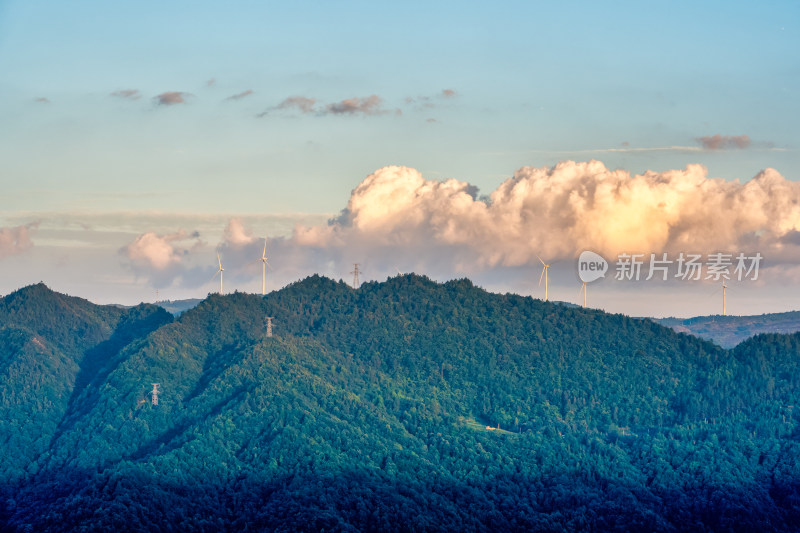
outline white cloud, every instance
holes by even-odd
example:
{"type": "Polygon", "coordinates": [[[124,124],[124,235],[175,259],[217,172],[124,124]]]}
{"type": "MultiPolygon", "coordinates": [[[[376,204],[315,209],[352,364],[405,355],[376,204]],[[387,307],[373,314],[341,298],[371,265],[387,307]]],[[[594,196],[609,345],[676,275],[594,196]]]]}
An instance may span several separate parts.
{"type": "Polygon", "coordinates": [[[151,231],[138,236],[133,243],[124,248],[124,252],[130,260],[137,264],[159,270],[163,270],[181,262],[181,256],[187,254],[188,250],[177,247],[174,242],[185,240],[189,237],[185,232],[181,231],[173,234],[161,235],[151,231]]]}
{"type": "Polygon", "coordinates": [[[148,232],[140,235],[131,243],[121,249],[120,253],[130,261],[129,266],[135,273],[148,279],[152,286],[161,288],[171,286],[177,278],[182,278],[182,285],[199,285],[206,273],[204,269],[195,267],[189,269],[184,261],[191,251],[203,246],[197,232],[190,233],[181,230],[176,232],[162,235],[154,232],[148,232]],[[191,241],[191,247],[186,246],[191,241]]]}
{"type": "Polygon", "coordinates": [[[256,239],[250,230],[245,228],[241,218],[235,217],[230,219],[224,233],[224,239],[223,244],[235,247],[242,247],[255,241],[256,239]]]}
{"type": "Polygon", "coordinates": [[[477,190],[467,183],[453,179],[442,182],[425,179],[418,171],[404,167],[385,167],[370,175],[353,191],[345,211],[327,226],[297,227],[293,239],[296,244],[334,251],[381,249],[385,261],[399,261],[422,249],[431,254],[424,262],[450,264],[466,270],[539,264],[537,256],[552,259],[572,259],[586,248],[614,258],[619,253],[678,251],[709,253],[719,251],[758,251],[784,261],[800,258],[800,239],[793,238],[800,229],[800,184],[786,180],[774,169],[766,169],[745,184],[709,178],[703,165],[689,165],[684,169],[633,175],[621,170],[610,171],[599,161],[582,162],[564,161],[551,168],[523,167],[498,187],[486,201],[477,198],[477,190]]]}
{"type": "Polygon", "coordinates": [[[20,253],[32,247],[33,243],[31,239],[31,231],[37,227],[38,223],[23,225],[8,227],[4,227],[0,228],[0,258],[20,253]]]}

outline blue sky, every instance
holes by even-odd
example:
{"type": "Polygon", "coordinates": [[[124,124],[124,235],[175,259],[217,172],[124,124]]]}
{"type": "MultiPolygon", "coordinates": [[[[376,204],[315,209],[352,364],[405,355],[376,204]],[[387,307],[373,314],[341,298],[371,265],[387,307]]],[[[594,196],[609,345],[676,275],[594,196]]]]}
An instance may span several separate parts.
{"type": "MultiPolygon", "coordinates": [[[[226,241],[225,230],[233,217],[245,220],[244,232],[292,239],[292,224],[322,224],[347,206],[352,190],[377,169],[390,165],[411,166],[432,182],[451,178],[470,183],[488,196],[523,166],[552,167],[562,160],[601,160],[608,170],[623,169],[632,175],[705,165],[708,177],[745,183],[767,167],[794,183],[800,176],[797,93],[800,85],[800,6],[794,2],[663,2],[506,2],[496,5],[474,2],[130,2],[2,1],[0,11],[0,228],[7,228],[8,251],[0,255],[6,274],[0,293],[41,279],[58,289],[102,301],[131,302],[150,298],[155,279],[132,267],[122,250],[148,231],[164,238],[181,230],[201,236],[183,247],[182,267],[199,269],[226,241]],[[89,249],[108,282],[78,282],[89,249]],[[57,256],[64,268],[56,272],[33,267],[57,256]],[[19,227],[28,227],[27,243],[18,242],[19,227]]],[[[460,271],[487,279],[487,286],[533,294],[536,288],[490,266],[460,271]]],[[[311,270],[338,270],[341,265],[315,251],[315,262],[292,265],[275,283],[288,282],[311,270]]],[[[212,286],[189,286],[175,278],[160,290],[175,298],[205,294],[212,286]]],[[[416,264],[421,270],[436,269],[424,261],[416,264]]],[[[788,216],[783,232],[795,231],[788,216]]]]}

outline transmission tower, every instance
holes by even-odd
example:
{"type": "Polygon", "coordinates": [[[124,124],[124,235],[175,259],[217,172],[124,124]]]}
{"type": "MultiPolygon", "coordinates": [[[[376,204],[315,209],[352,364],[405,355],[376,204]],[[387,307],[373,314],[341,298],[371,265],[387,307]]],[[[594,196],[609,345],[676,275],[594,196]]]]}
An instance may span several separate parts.
{"type": "Polygon", "coordinates": [[[273,336],[273,332],[272,328],[273,324],[272,323],[273,317],[266,317],[266,335],[269,339],[273,336]]]}
{"type": "Polygon", "coordinates": [[[158,395],[159,391],[158,388],[160,384],[158,383],[153,383],[153,390],[151,391],[152,397],[152,405],[154,406],[158,405],[158,395]]]}
{"type": "Polygon", "coordinates": [[[358,289],[360,284],[359,281],[359,275],[360,271],[358,263],[354,264],[354,270],[350,273],[353,274],[353,287],[354,289],[358,289]]]}

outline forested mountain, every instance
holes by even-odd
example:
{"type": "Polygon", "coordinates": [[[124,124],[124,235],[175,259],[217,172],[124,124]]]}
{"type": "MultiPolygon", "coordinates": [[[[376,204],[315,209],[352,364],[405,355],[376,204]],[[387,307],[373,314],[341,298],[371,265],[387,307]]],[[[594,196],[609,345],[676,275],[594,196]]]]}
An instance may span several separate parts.
{"type": "Polygon", "coordinates": [[[744,340],[760,333],[794,333],[800,331],[800,311],[746,316],[717,315],[701,316],[686,319],[678,318],[654,319],[659,323],[680,332],[690,333],[712,341],[725,348],[732,348],[744,340]]]}
{"type": "Polygon", "coordinates": [[[644,320],[483,291],[464,279],[439,285],[421,276],[405,275],[355,289],[316,275],[265,297],[243,294],[213,295],[176,318],[159,307],[144,305],[129,309],[95,306],[36,285],[0,299],[0,435],[1,449],[0,528],[11,530],[276,530],[486,531],[632,530],[671,531],[800,529],[799,335],[759,335],[730,350],[644,320]],[[274,337],[266,337],[265,317],[274,317],[274,337]],[[159,383],[158,404],[152,402],[153,383],[159,383]]]}

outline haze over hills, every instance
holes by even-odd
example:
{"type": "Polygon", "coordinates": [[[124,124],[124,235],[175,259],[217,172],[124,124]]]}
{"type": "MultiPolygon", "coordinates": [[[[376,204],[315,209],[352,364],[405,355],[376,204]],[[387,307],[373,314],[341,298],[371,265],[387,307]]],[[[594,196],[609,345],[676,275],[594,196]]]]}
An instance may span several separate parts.
{"type": "Polygon", "coordinates": [[[203,300],[195,298],[191,299],[175,300],[158,301],[154,304],[163,308],[174,315],[178,315],[196,306],[203,300]]]}
{"type": "Polygon", "coordinates": [[[748,338],[760,333],[780,333],[787,334],[800,331],[800,311],[784,312],[749,316],[729,316],[717,315],[693,317],[688,319],[674,318],[654,319],[659,323],[680,332],[689,333],[712,341],[725,348],[731,348],[748,338]]]}
{"type": "Polygon", "coordinates": [[[798,425],[800,335],[759,335],[730,350],[651,322],[512,295],[489,294],[464,279],[441,284],[409,274],[353,288],[315,275],[264,297],[246,294],[212,295],[177,317],[152,304],[123,309],[54,293],[40,283],[0,299],[0,441],[3,445],[0,529],[27,530],[207,529],[460,530],[783,530],[800,528],[800,433],[798,425]],[[266,338],[264,320],[274,316],[274,337],[266,338]],[[149,395],[155,382],[161,385],[157,406],[149,395]]]}

